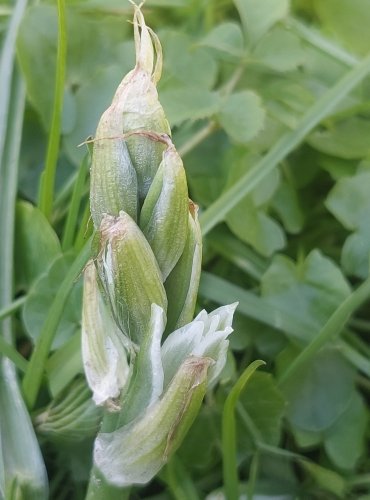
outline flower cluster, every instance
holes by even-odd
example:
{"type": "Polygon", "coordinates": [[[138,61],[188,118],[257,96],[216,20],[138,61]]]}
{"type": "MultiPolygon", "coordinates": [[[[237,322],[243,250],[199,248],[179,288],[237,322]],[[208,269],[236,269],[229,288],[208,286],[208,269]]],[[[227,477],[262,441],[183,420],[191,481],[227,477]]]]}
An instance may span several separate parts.
{"type": "Polygon", "coordinates": [[[91,211],[96,232],[93,257],[85,269],[82,332],[82,349],[85,372],[95,403],[103,406],[113,425],[98,434],[94,449],[94,464],[107,481],[117,486],[145,483],[153,477],[178,447],[197,414],[207,388],[215,383],[225,363],[232,319],[236,304],[222,307],[209,314],[202,310],[193,321],[201,267],[201,234],[197,216],[197,207],[189,199],[185,172],[182,161],[171,140],[171,131],[159,101],[156,86],[162,71],[162,54],[159,39],[146,25],[140,7],[135,7],[134,22],[136,54],[136,66],[121,82],[110,106],[101,117],[94,141],[91,175],[91,211]]]}

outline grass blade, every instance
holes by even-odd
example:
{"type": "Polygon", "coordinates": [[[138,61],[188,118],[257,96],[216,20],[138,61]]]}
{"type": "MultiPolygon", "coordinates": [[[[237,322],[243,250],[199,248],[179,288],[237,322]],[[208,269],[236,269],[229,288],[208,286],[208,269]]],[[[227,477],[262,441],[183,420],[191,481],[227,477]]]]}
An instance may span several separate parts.
{"type": "Polygon", "coordinates": [[[1,84],[0,103],[0,160],[4,159],[3,158],[7,125],[11,93],[11,88],[15,50],[16,39],[20,22],[27,4],[27,0],[18,0],[15,5],[12,16],[11,16],[8,29],[4,39],[0,62],[0,80],[1,84]]]}
{"type": "Polygon", "coordinates": [[[65,7],[65,0],[58,0],[58,39],[57,60],[56,75],[54,105],[47,150],[45,168],[42,175],[41,180],[39,199],[39,207],[46,217],[50,220],[53,205],[54,189],[56,169],[59,151],[61,120],[63,106],[64,88],[66,69],[67,37],[65,7]]]}
{"type": "Polygon", "coordinates": [[[62,245],[62,249],[65,251],[72,247],[74,239],[75,233],[79,210],[81,202],[84,192],[87,170],[89,163],[89,158],[87,154],[81,163],[75,183],[71,199],[66,222],[63,235],[62,245]]]}
{"type": "Polygon", "coordinates": [[[304,115],[294,130],[288,132],[281,137],[264,157],[235,184],[225,192],[201,214],[200,219],[203,235],[207,234],[215,225],[222,221],[229,212],[249,193],[291,152],[299,145],[309,132],[334,110],[338,103],[349,93],[353,90],[370,71],[370,54],[350,70],[331,88],[319,99],[315,103],[304,115]]]}
{"type": "Polygon", "coordinates": [[[50,308],[43,327],[29,362],[25,376],[23,380],[23,390],[28,407],[33,409],[40,388],[50,348],[67,299],[75,281],[82,271],[86,263],[90,256],[90,241],[88,241],[83,249],[76,258],[69,270],[58,291],[50,308]]]}
{"type": "Polygon", "coordinates": [[[237,470],[236,447],[236,419],[235,417],[236,405],[241,394],[247,383],[257,368],[265,364],[263,360],[256,360],[248,366],[239,378],[231,390],[225,402],[222,417],[222,440],[224,486],[227,499],[235,499],[239,498],[238,478],[237,470]]]}
{"type": "MultiPolygon", "coordinates": [[[[19,388],[16,370],[12,362],[6,358],[2,358],[0,365],[0,428],[2,452],[0,454],[3,462],[0,466],[4,471],[4,484],[0,488],[5,487],[5,498],[13,498],[10,491],[16,491],[19,498],[26,498],[32,500],[45,500],[48,496],[47,475],[38,443],[26,408],[19,388]]],[[[1,215],[0,230],[0,238],[2,242],[0,249],[0,307],[7,307],[12,300],[15,205],[17,184],[20,146],[21,142],[25,99],[25,87],[17,70],[14,75],[9,109],[8,122],[5,145],[2,158],[1,169],[2,181],[0,191],[0,211],[1,215]]],[[[2,341],[3,347],[13,343],[13,333],[11,318],[7,317],[1,321],[2,341]]]]}
{"type": "Polygon", "coordinates": [[[370,278],[369,278],[361,285],[349,296],[344,300],[331,316],[318,334],[301,352],[289,366],[285,372],[283,372],[279,379],[279,384],[281,385],[294,375],[299,368],[310,359],[331,339],[340,333],[354,311],[360,307],[370,296],[370,278]]]}

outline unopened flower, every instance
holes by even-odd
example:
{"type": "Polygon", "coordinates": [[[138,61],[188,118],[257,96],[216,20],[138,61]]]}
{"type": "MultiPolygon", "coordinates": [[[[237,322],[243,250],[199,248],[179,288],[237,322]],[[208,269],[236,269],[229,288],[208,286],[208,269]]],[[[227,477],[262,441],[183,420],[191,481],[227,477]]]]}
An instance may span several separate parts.
{"type": "Polygon", "coordinates": [[[124,334],[134,342],[138,344],[143,340],[147,329],[151,311],[151,304],[158,304],[167,313],[167,300],[160,270],[150,245],[137,225],[128,214],[121,212],[118,217],[105,216],[102,221],[100,233],[100,250],[95,260],[99,276],[111,306],[115,320],[124,334]]]}
{"type": "MultiPolygon", "coordinates": [[[[140,214],[140,226],[152,249],[162,273],[163,281],[167,278],[179,259],[184,249],[187,234],[188,214],[188,192],[185,171],[180,156],[171,144],[163,154],[162,161],[151,185],[140,214]]],[[[183,283],[179,281],[178,286],[182,287],[183,283]]]]}
{"type": "Polygon", "coordinates": [[[93,400],[97,405],[101,405],[119,396],[121,390],[128,381],[130,372],[128,361],[128,356],[130,352],[130,344],[116,324],[99,289],[94,261],[90,261],[85,268],[84,277],[83,311],[82,320],[82,355],[86,378],[93,393],[93,400]]]}
{"type": "Polygon", "coordinates": [[[168,299],[168,305],[167,324],[166,331],[169,333],[190,322],[193,318],[197,297],[201,271],[202,251],[202,236],[197,213],[198,207],[189,199],[188,223],[187,228],[187,236],[184,249],[179,260],[165,282],[165,288],[168,299]]]}
{"type": "Polygon", "coordinates": [[[188,357],[182,364],[163,396],[158,402],[147,408],[143,415],[114,432],[99,434],[95,442],[94,453],[94,462],[109,482],[117,486],[126,486],[145,483],[154,477],[181,443],[198,412],[206,390],[207,382],[207,370],[212,361],[208,358],[188,357]]]}
{"type": "Polygon", "coordinates": [[[111,104],[101,117],[94,140],[91,174],[91,183],[90,200],[92,217],[97,230],[105,214],[117,216],[120,210],[126,211],[136,222],[139,208],[149,189],[161,161],[166,145],[161,141],[153,140],[147,132],[169,136],[171,132],[162,107],[159,102],[156,85],[161,76],[162,62],[162,52],[160,43],[156,35],[148,29],[140,9],[136,6],[134,19],[135,35],[136,63],[135,68],[125,76],[117,89],[111,104]]]}

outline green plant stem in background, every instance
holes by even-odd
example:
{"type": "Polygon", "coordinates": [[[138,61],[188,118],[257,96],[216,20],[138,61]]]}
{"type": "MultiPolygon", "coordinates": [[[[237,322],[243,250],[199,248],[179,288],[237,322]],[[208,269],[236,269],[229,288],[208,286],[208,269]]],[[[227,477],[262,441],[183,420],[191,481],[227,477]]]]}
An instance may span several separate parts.
{"type": "Polygon", "coordinates": [[[127,500],[129,499],[131,488],[118,488],[113,486],[106,482],[104,477],[95,466],[91,472],[91,476],[85,500],[127,500]]]}
{"type": "Polygon", "coordinates": [[[46,362],[55,333],[64,309],[65,304],[74,283],[81,273],[90,256],[90,241],[88,241],[83,249],[76,258],[69,270],[58,291],[51,306],[43,327],[30,359],[29,364],[23,382],[23,390],[26,402],[31,410],[34,407],[41,384],[46,362]]]}
{"type": "Polygon", "coordinates": [[[53,199],[56,169],[59,152],[61,122],[63,103],[66,68],[67,38],[65,4],[65,0],[58,0],[58,41],[55,89],[54,103],[49,137],[46,157],[45,168],[41,178],[39,198],[39,207],[48,219],[50,219],[53,205],[53,199]]]}
{"type": "Polygon", "coordinates": [[[26,301],[27,297],[23,296],[15,300],[10,304],[7,306],[3,307],[0,311],[0,320],[1,320],[12,314],[18,310],[26,301]]]}
{"type": "Polygon", "coordinates": [[[318,334],[298,356],[283,374],[279,377],[279,384],[282,385],[290,378],[295,375],[301,366],[309,360],[330,340],[340,333],[354,311],[360,307],[370,296],[370,277],[365,282],[346,299],[342,303],[331,316],[320,332],[318,334]]]}
{"type": "MultiPolygon", "coordinates": [[[[27,4],[27,0],[18,0],[15,4],[12,16],[11,16],[8,29],[6,33],[2,47],[0,62],[0,80],[1,84],[0,103],[0,162],[3,161],[4,150],[8,117],[11,93],[11,87],[13,72],[13,67],[15,51],[16,37],[21,20],[27,4]]],[[[1,164],[0,173],[3,180],[2,164],[1,164]]]]}
{"type": "Polygon", "coordinates": [[[22,355],[18,353],[18,352],[12,345],[5,341],[1,335],[0,338],[0,354],[6,357],[15,364],[14,365],[21,371],[25,372],[27,368],[28,363],[26,359],[24,359],[22,355]]]}
{"type": "Polygon", "coordinates": [[[258,472],[260,460],[260,454],[259,450],[257,450],[254,455],[251,463],[249,476],[247,492],[248,497],[247,495],[248,500],[253,500],[256,485],[258,476],[258,472]]]}
{"type": "Polygon", "coordinates": [[[319,99],[315,103],[304,115],[295,129],[283,135],[262,159],[235,184],[225,192],[201,214],[200,219],[203,235],[207,234],[215,225],[222,221],[229,212],[248,194],[290,153],[299,145],[309,132],[334,110],[337,104],[349,93],[355,88],[370,71],[370,55],[368,55],[352,69],[347,73],[331,88],[319,99]]]}
{"type": "Polygon", "coordinates": [[[238,400],[246,384],[257,368],[265,364],[263,360],[256,360],[248,366],[239,378],[231,390],[225,402],[222,417],[222,440],[223,462],[224,488],[227,499],[237,499],[239,495],[236,453],[236,428],[235,413],[238,400]]]}
{"type": "MultiPolygon", "coordinates": [[[[200,286],[199,293],[206,298],[220,304],[224,303],[225,300],[239,300],[238,311],[245,316],[253,319],[296,337],[304,333],[308,338],[311,334],[313,325],[303,321],[294,314],[288,314],[286,310],[282,310],[277,306],[267,302],[261,297],[223,279],[203,271],[200,286]]],[[[336,342],[343,354],[350,363],[364,374],[370,373],[370,364],[369,359],[363,356],[345,342],[340,340],[336,342]]]]}
{"type": "MultiPolygon", "coordinates": [[[[0,497],[2,488],[7,487],[4,497],[13,499],[11,491],[15,491],[18,498],[38,499],[43,500],[47,498],[47,478],[39,446],[26,408],[20,390],[15,366],[9,359],[2,357],[0,361],[0,406],[1,410],[0,429],[0,466],[4,468],[4,484],[0,484],[0,497]]],[[[9,105],[9,117],[6,135],[6,143],[1,161],[0,211],[1,215],[0,234],[1,243],[0,247],[0,307],[8,306],[12,299],[13,291],[13,270],[15,208],[20,150],[25,102],[25,87],[18,71],[14,71],[12,82],[12,90],[9,105]]],[[[7,317],[1,321],[1,332],[4,343],[13,344],[13,331],[11,318],[7,317]]]]}
{"type": "Polygon", "coordinates": [[[90,161],[88,155],[86,155],[80,166],[77,177],[74,187],[70,203],[67,217],[63,234],[62,245],[62,249],[65,251],[72,247],[74,239],[76,228],[79,210],[84,191],[87,172],[88,166],[90,161]]]}
{"type": "Polygon", "coordinates": [[[180,156],[184,157],[185,156],[209,136],[217,129],[217,125],[215,121],[211,121],[196,133],[187,141],[179,148],[179,152],[180,156]]]}
{"type": "Polygon", "coordinates": [[[166,466],[160,477],[164,479],[172,495],[175,500],[186,500],[190,499],[195,500],[200,500],[196,487],[189,473],[180,460],[175,454],[166,466]]]}
{"type": "Polygon", "coordinates": [[[320,50],[324,53],[329,55],[338,61],[341,62],[350,67],[355,65],[360,61],[357,57],[349,53],[344,49],[322,35],[319,31],[307,26],[303,23],[294,18],[290,17],[288,21],[292,29],[304,40],[320,50]]]}
{"type": "Polygon", "coordinates": [[[80,226],[75,239],[74,245],[74,249],[76,252],[80,252],[90,235],[92,231],[92,225],[90,211],[90,206],[88,201],[87,201],[82,215],[81,220],[80,226]]]}

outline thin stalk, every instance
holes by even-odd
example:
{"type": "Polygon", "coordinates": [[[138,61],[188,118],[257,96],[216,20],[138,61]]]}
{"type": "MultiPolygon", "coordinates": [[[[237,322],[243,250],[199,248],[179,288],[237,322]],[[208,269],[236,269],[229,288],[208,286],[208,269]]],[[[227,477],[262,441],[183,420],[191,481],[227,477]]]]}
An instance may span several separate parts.
{"type": "Polygon", "coordinates": [[[370,474],[362,474],[364,475],[359,475],[352,478],[348,480],[351,487],[363,487],[370,486],[370,474]]]}
{"type": "Polygon", "coordinates": [[[197,489],[185,467],[175,455],[168,463],[163,474],[161,474],[161,479],[164,479],[165,482],[172,495],[175,500],[186,500],[190,499],[195,500],[199,500],[197,489]]]}
{"type": "Polygon", "coordinates": [[[1,320],[11,315],[24,305],[27,299],[26,295],[21,297],[15,300],[10,304],[7,306],[3,307],[0,311],[0,320],[1,320]]]}
{"type": "Polygon", "coordinates": [[[215,121],[210,121],[179,148],[179,152],[180,156],[184,157],[186,155],[202,142],[208,137],[217,129],[217,125],[215,121]]]}
{"type": "Polygon", "coordinates": [[[254,496],[255,489],[257,481],[259,465],[260,461],[260,454],[258,450],[257,450],[254,455],[251,463],[248,483],[247,496],[248,500],[253,500],[254,496]]]}
{"type": "Polygon", "coordinates": [[[80,226],[75,239],[74,246],[75,251],[78,252],[82,249],[86,241],[89,237],[92,230],[92,226],[90,223],[91,219],[89,202],[88,204],[87,202],[81,219],[80,226]]]}
{"type": "Polygon", "coordinates": [[[279,378],[279,384],[281,385],[294,376],[301,366],[314,357],[317,352],[332,338],[340,333],[352,314],[370,297],[370,278],[369,278],[348,297],[341,304],[330,317],[319,333],[301,352],[288,368],[279,378]]]}
{"type": "Polygon", "coordinates": [[[88,241],[71,266],[55,297],[47,315],[39,337],[37,341],[28,366],[23,382],[23,390],[26,401],[30,409],[34,407],[41,384],[44,371],[51,345],[53,340],[68,297],[73,286],[76,280],[80,275],[90,256],[90,241],[88,241]]]}
{"type": "Polygon", "coordinates": [[[294,18],[289,18],[288,23],[292,29],[304,40],[324,53],[331,56],[338,61],[350,67],[356,65],[359,61],[357,57],[349,53],[343,48],[334,43],[333,41],[323,36],[321,32],[311,27],[310,27],[294,18]]]}
{"type": "Polygon", "coordinates": [[[350,345],[340,340],[336,345],[340,350],[345,358],[359,371],[366,375],[368,377],[370,377],[370,361],[369,357],[364,355],[360,353],[350,345]]]}
{"type": "Polygon", "coordinates": [[[10,360],[20,371],[25,372],[27,368],[28,363],[26,359],[10,344],[4,340],[4,338],[0,335],[0,355],[4,356],[10,360]]]}
{"type": "Polygon", "coordinates": [[[64,88],[66,69],[67,39],[66,21],[65,4],[65,0],[58,0],[57,4],[58,8],[58,39],[55,93],[53,111],[52,117],[46,157],[45,168],[42,174],[39,198],[39,208],[50,221],[53,203],[56,169],[59,151],[61,120],[63,106],[64,88]]]}
{"type": "Polygon", "coordinates": [[[303,116],[295,129],[284,134],[264,157],[235,184],[225,192],[201,214],[200,219],[203,235],[207,234],[214,226],[224,219],[226,215],[270,173],[288,154],[292,152],[315,127],[334,110],[338,103],[355,88],[370,71],[370,54],[349,71],[312,106],[303,116]]]}
{"type": "Polygon", "coordinates": [[[370,332],[370,321],[368,320],[357,318],[352,318],[349,323],[349,326],[355,329],[360,330],[364,332],[370,332]]]}
{"type": "Polygon", "coordinates": [[[27,4],[27,0],[18,0],[15,4],[6,34],[3,43],[0,61],[0,80],[1,84],[0,103],[0,162],[3,158],[6,134],[11,94],[11,87],[13,71],[13,67],[15,52],[16,39],[20,23],[27,4]]]}
{"type": "MultiPolygon", "coordinates": [[[[218,124],[214,120],[210,120],[206,125],[197,132],[186,142],[179,148],[179,154],[183,157],[191,151],[208,137],[215,131],[219,128],[218,124]]],[[[220,90],[220,95],[224,98],[231,94],[234,89],[242,76],[244,72],[245,68],[245,62],[243,62],[237,66],[230,78],[220,90]]]]}
{"type": "Polygon", "coordinates": [[[238,473],[236,453],[236,422],[235,413],[238,400],[245,386],[257,368],[265,364],[263,360],[256,360],[248,366],[239,378],[231,390],[225,402],[222,417],[222,440],[223,462],[223,472],[225,493],[227,499],[237,499],[239,494],[238,473]]]}
{"type": "Polygon", "coordinates": [[[78,172],[78,175],[74,187],[70,203],[62,240],[62,250],[65,251],[71,248],[73,244],[76,228],[79,210],[81,202],[84,192],[87,170],[89,164],[89,160],[87,154],[82,162],[78,172]]]}
{"type": "MultiPolygon", "coordinates": [[[[39,446],[32,425],[31,421],[22,397],[14,364],[7,357],[2,357],[0,361],[0,406],[1,410],[0,429],[1,449],[11,451],[11,461],[5,457],[4,475],[6,487],[16,486],[17,494],[23,497],[26,493],[42,500],[48,498],[48,489],[46,472],[39,446]]],[[[0,225],[0,277],[0,307],[8,307],[13,297],[13,273],[15,205],[17,188],[19,158],[22,134],[25,99],[25,88],[24,83],[19,73],[15,67],[11,88],[11,98],[9,102],[9,112],[3,153],[1,160],[0,209],[1,216],[0,225]]],[[[13,345],[13,330],[11,318],[8,316],[0,322],[3,342],[13,345]]],[[[14,14],[19,11],[19,3],[24,7],[24,2],[18,0],[14,14]]]]}
{"type": "Polygon", "coordinates": [[[129,499],[131,489],[129,488],[121,489],[123,488],[117,488],[110,484],[106,482],[104,477],[97,468],[94,466],[91,473],[88,489],[86,496],[86,500],[125,500],[129,499]]]}

